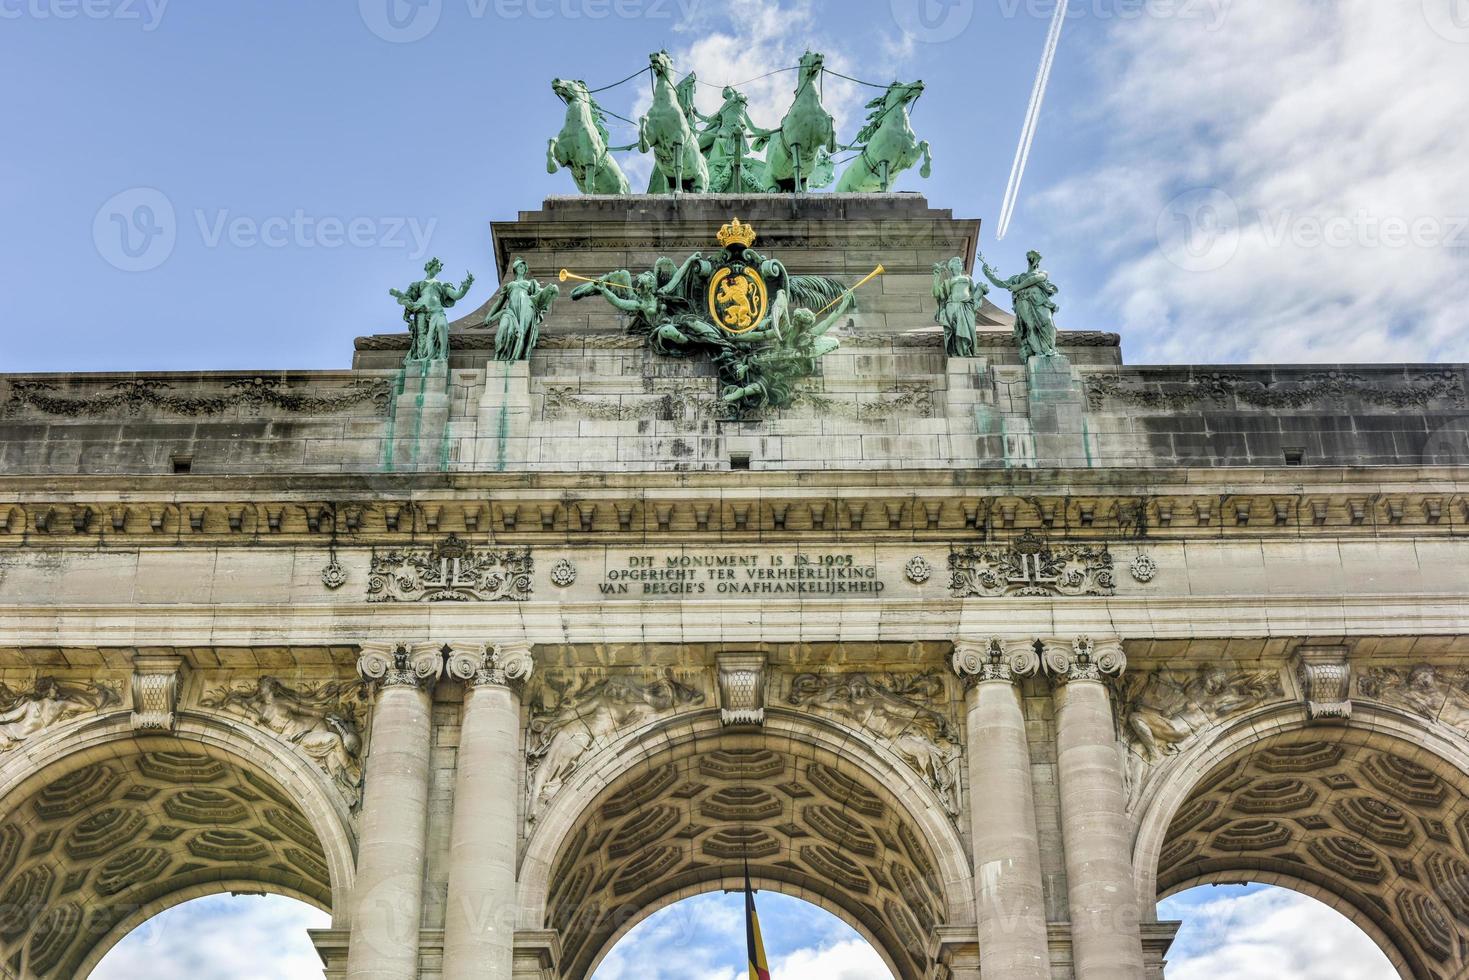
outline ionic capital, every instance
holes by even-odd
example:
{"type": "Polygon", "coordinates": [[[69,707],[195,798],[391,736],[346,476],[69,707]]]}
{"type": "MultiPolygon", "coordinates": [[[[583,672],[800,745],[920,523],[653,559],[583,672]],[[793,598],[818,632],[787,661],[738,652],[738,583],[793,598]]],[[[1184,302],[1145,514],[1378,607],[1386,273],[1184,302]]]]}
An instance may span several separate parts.
{"type": "Polygon", "coordinates": [[[523,644],[449,644],[448,671],[451,677],[474,687],[485,685],[507,686],[510,682],[528,679],[534,668],[533,657],[529,647],[523,644]]]}
{"type": "Polygon", "coordinates": [[[1064,641],[1048,640],[1043,642],[1044,650],[1042,660],[1044,671],[1059,681],[1103,681],[1106,677],[1119,678],[1126,669],[1126,658],[1120,638],[1111,637],[1096,640],[1083,636],[1071,640],[1068,646],[1064,641]]]}
{"type": "Polygon", "coordinates": [[[1008,641],[992,638],[986,642],[960,640],[955,642],[952,663],[955,673],[968,684],[996,681],[1013,683],[1021,678],[1036,675],[1042,666],[1035,642],[1030,640],[1008,641]]]}
{"type": "Polygon", "coordinates": [[[435,643],[362,643],[357,668],[363,679],[377,684],[381,687],[410,686],[418,687],[431,685],[441,676],[443,668],[442,646],[435,643]]]}

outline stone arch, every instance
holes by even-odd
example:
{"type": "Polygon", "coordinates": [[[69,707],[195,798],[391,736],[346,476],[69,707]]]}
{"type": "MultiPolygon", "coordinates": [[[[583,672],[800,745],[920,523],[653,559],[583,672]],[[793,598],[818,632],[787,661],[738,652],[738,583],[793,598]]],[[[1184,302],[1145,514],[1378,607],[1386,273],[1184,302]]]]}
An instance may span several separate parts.
{"type": "Polygon", "coordinates": [[[0,902],[6,913],[0,924],[0,976],[51,977],[85,976],[120,939],[150,917],[187,900],[230,891],[266,891],[305,901],[344,923],[354,874],[348,809],[320,772],[279,742],[232,720],[181,712],[174,732],[134,732],[127,711],[73,722],[35,737],[0,759],[0,902]]]}
{"type": "Polygon", "coordinates": [[[722,728],[716,713],[700,712],[649,725],[601,751],[553,799],[529,840],[520,875],[521,926],[555,930],[562,935],[561,977],[584,978],[632,925],[675,900],[740,883],[746,854],[752,878],[765,888],[800,897],[837,915],[870,941],[898,978],[921,977],[929,969],[930,941],[940,925],[972,925],[974,915],[968,854],[940,799],[911,769],[855,732],[824,719],[774,707],[762,728],[722,728]]]}
{"type": "Polygon", "coordinates": [[[1345,724],[1310,724],[1300,708],[1276,708],[1239,719],[1206,744],[1198,744],[1171,760],[1142,804],[1134,858],[1140,896],[1160,898],[1199,884],[1247,880],[1284,886],[1328,902],[1374,939],[1404,976],[1422,980],[1448,980],[1469,968],[1469,758],[1462,737],[1383,705],[1355,705],[1353,718],[1345,724]]]}

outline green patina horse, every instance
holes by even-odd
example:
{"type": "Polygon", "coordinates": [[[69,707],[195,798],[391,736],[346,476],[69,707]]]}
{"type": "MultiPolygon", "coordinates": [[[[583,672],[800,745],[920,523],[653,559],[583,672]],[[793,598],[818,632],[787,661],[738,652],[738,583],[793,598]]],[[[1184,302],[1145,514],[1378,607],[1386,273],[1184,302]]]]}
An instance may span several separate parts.
{"type": "Polygon", "coordinates": [[[824,55],[808,51],[800,60],[799,81],[794,102],[776,131],[771,136],[755,140],[755,150],[763,149],[768,141],[766,164],[767,188],[774,191],[802,191],[821,186],[819,156],[823,149],[828,156],[837,152],[838,146],[833,118],[822,106],[819,84],[824,67],[824,55]]]}
{"type": "Polygon", "coordinates": [[[578,189],[587,194],[622,195],[630,192],[629,182],[609,150],[609,138],[603,112],[589,93],[585,83],[577,80],[555,79],[552,83],[553,92],[568,106],[561,134],[549,141],[547,156],[547,173],[557,173],[558,167],[564,167],[572,173],[578,189]]]}
{"type": "Polygon", "coordinates": [[[709,184],[708,168],[696,135],[674,85],[672,59],[666,51],[659,51],[649,57],[655,84],[653,105],[639,121],[639,152],[653,151],[655,161],[648,193],[666,193],[677,190],[699,193],[707,193],[709,184]]]}
{"type": "Polygon", "coordinates": [[[921,175],[925,179],[931,175],[932,159],[929,142],[918,141],[910,123],[910,107],[924,93],[924,83],[919,81],[909,84],[894,82],[884,95],[866,105],[871,112],[864,127],[851,148],[862,147],[861,152],[845,170],[835,190],[844,193],[886,192],[891,189],[894,178],[923,159],[921,175]]]}

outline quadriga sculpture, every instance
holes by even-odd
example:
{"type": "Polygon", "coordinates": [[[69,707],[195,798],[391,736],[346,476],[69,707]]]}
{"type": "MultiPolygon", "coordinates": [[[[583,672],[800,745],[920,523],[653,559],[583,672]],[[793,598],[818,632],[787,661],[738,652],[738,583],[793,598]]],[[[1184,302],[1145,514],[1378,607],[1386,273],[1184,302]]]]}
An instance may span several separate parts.
{"type": "Polygon", "coordinates": [[[547,173],[554,173],[562,166],[571,172],[579,190],[586,194],[624,195],[630,192],[629,182],[610,151],[610,139],[606,128],[604,112],[589,93],[585,83],[578,80],[554,79],[552,89],[567,106],[564,125],[557,137],[549,141],[547,156],[547,173]]]}

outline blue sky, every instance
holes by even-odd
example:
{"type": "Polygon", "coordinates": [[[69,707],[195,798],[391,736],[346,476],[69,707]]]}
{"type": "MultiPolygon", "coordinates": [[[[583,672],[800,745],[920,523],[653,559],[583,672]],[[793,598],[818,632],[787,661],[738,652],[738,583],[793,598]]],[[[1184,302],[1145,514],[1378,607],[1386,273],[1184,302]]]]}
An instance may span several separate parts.
{"type": "MultiPolygon", "coordinates": [[[[494,287],[487,224],[571,188],[569,175],[544,173],[544,148],[562,116],[548,79],[564,74],[606,85],[643,67],[648,51],[664,46],[711,83],[744,79],[790,63],[808,45],[826,50],[831,66],[862,79],[922,78],[929,84],[914,121],[937,155],[932,180],[906,174],[901,184],[962,215],[986,218],[985,250],[1006,270],[1035,246],[1062,287],[1062,326],[1122,331],[1130,361],[1469,360],[1461,312],[1469,298],[1469,129],[1469,14],[1458,0],[1073,0],[1014,225],[1002,244],[992,233],[1054,0],[333,0],[310,3],[154,0],[0,0],[0,121],[10,138],[0,162],[0,257],[9,323],[0,370],[345,367],[354,335],[400,327],[386,290],[415,276],[426,250],[479,275],[481,299],[494,287]]],[[[826,100],[852,136],[866,91],[831,79],[826,100]]],[[[755,116],[768,124],[784,109],[788,75],[753,88],[755,116]]],[[[644,90],[636,83],[605,94],[609,109],[630,116],[644,90]]]]}
{"type": "MultiPolygon", "coordinates": [[[[991,238],[1054,0],[275,0],[0,0],[0,132],[0,258],[6,323],[0,371],[345,368],[355,335],[400,328],[387,288],[411,281],[428,253],[478,275],[477,299],[494,287],[488,224],[571,188],[569,175],[544,173],[544,143],[561,125],[549,78],[568,75],[603,85],[637,71],[660,46],[708,82],[740,81],[789,64],[808,46],[826,51],[830,68],[875,82],[922,77],[929,85],[913,121],[937,158],[930,181],[908,173],[899,186],[986,223],[983,248],[1006,271],[1037,247],[1060,286],[1063,328],[1120,330],[1130,362],[1469,360],[1469,126],[1469,0],[1073,0],[1015,221],[1004,243],[991,238]]],[[[167,971],[210,948],[193,928],[214,922],[232,936],[300,913],[272,899],[183,906],[144,957],[107,976],[236,976],[218,962],[197,972],[167,971]]],[[[1262,948],[1280,950],[1320,908],[1274,890],[1236,896],[1221,891],[1190,913],[1262,948]]],[[[1365,953],[1327,971],[1271,954],[1272,977],[1368,977],[1365,953]]],[[[825,96],[848,138],[856,131],[866,91],[832,80],[825,96]]],[[[750,89],[756,120],[772,124],[788,100],[783,77],[750,89]]],[[[633,116],[645,91],[634,84],[605,94],[608,109],[633,116]]],[[[1185,933],[1187,960],[1208,963],[1219,947],[1185,933]]],[[[263,976],[290,977],[295,967],[277,962],[263,976]]]]}

